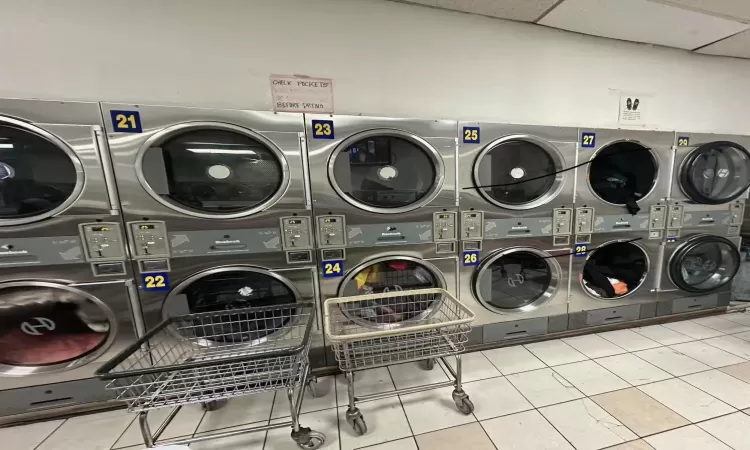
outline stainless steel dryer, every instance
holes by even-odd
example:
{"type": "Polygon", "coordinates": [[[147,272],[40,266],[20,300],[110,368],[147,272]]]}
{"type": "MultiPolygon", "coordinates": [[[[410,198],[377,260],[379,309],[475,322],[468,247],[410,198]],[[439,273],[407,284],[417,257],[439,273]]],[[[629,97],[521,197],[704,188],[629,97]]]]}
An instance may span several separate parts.
{"type": "Polygon", "coordinates": [[[708,309],[729,305],[731,298],[731,284],[740,267],[741,259],[739,251],[741,237],[724,237],[704,233],[699,230],[685,230],[679,239],[669,239],[665,242],[662,268],[658,292],[658,300],[657,315],[664,315],[708,309]]]}
{"type": "Polygon", "coordinates": [[[339,116],[305,115],[313,202],[319,248],[366,247],[456,241],[456,207],[458,202],[456,188],[456,122],[448,121],[339,116]]]}
{"type": "Polygon", "coordinates": [[[570,277],[571,248],[554,247],[553,237],[539,237],[496,240],[474,241],[463,241],[465,247],[477,249],[464,251],[460,258],[459,286],[460,300],[477,314],[473,329],[481,329],[483,344],[567,330],[567,306],[570,277]]]}
{"type": "Polygon", "coordinates": [[[666,209],[666,200],[669,194],[673,146],[675,135],[671,132],[604,129],[580,129],[580,135],[576,189],[576,233],[599,233],[641,231],[664,228],[666,209]]]}
{"type": "Polygon", "coordinates": [[[572,329],[620,322],[656,316],[657,282],[661,267],[660,251],[662,240],[649,238],[650,233],[647,231],[599,234],[592,235],[592,239],[587,245],[577,244],[572,264],[569,309],[569,327],[572,329]]]}
{"type": "Polygon", "coordinates": [[[23,100],[0,100],[0,417],[109,400],[113,397],[93,375],[100,362],[135,340],[134,319],[131,308],[134,292],[132,274],[126,263],[125,240],[115,187],[107,182],[112,179],[98,104],[23,100]]]}
{"type": "Polygon", "coordinates": [[[555,245],[569,246],[573,222],[573,201],[578,129],[572,128],[466,122],[460,122],[458,127],[461,141],[459,149],[459,173],[461,225],[460,238],[468,240],[482,239],[521,238],[544,236],[557,236],[555,245]]]}

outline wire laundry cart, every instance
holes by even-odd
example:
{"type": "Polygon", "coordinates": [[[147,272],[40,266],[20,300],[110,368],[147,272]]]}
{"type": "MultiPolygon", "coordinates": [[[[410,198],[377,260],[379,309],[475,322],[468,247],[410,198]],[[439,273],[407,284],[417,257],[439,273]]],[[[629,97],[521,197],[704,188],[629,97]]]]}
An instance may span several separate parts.
{"type": "Polygon", "coordinates": [[[107,387],[116,391],[119,399],[127,400],[130,411],[137,412],[142,435],[147,448],[154,447],[162,433],[185,404],[201,403],[206,410],[215,409],[219,403],[229,398],[274,390],[286,390],[292,420],[282,423],[253,427],[178,440],[170,440],[169,445],[184,444],[291,426],[291,437],[300,448],[315,449],[324,444],[326,435],[301,426],[298,418],[309,374],[309,353],[316,306],[311,302],[249,308],[181,315],[166,320],[104,365],[96,372],[99,378],[110,381],[107,387]],[[173,407],[165,422],[152,434],[146,417],[151,409],[173,407]]]}
{"type": "Polygon", "coordinates": [[[346,415],[346,420],[359,436],[367,432],[367,427],[362,415],[355,402],[377,399],[449,386],[455,386],[452,397],[459,411],[467,415],[473,412],[474,406],[462,388],[461,375],[461,355],[475,314],[444,289],[427,289],[405,290],[327,299],[324,304],[325,328],[326,336],[330,341],[341,370],[345,373],[348,385],[349,406],[346,415]],[[432,369],[437,358],[441,359],[454,380],[389,392],[360,396],[355,395],[353,372],[366,369],[413,361],[424,361],[428,370],[432,369]],[[446,360],[445,356],[456,356],[455,370],[446,360]]]}

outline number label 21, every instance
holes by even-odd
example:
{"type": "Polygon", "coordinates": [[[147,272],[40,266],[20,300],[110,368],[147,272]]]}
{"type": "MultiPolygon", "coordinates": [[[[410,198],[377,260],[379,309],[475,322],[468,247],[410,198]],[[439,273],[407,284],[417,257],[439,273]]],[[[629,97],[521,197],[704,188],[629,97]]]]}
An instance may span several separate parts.
{"type": "Polygon", "coordinates": [[[110,113],[113,126],[113,130],[117,132],[138,133],[142,133],[142,127],[139,112],[135,111],[111,110],[110,113]]]}

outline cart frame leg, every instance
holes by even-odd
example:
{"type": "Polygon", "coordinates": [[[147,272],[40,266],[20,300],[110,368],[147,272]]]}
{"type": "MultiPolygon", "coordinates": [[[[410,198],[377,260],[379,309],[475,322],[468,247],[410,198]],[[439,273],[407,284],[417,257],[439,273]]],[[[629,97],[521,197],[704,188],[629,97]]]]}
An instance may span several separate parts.
{"type": "Polygon", "coordinates": [[[355,402],[354,378],[353,372],[349,371],[346,374],[348,392],[349,404],[349,410],[353,410],[356,409],[355,402]]]}
{"type": "Polygon", "coordinates": [[[456,380],[455,387],[456,391],[461,392],[463,392],[462,385],[462,361],[461,356],[460,354],[456,354],[455,359],[456,357],[456,380]]]}
{"type": "Polygon", "coordinates": [[[148,411],[141,411],[138,416],[139,425],[144,443],[147,448],[154,448],[154,441],[147,419],[148,411]]]}

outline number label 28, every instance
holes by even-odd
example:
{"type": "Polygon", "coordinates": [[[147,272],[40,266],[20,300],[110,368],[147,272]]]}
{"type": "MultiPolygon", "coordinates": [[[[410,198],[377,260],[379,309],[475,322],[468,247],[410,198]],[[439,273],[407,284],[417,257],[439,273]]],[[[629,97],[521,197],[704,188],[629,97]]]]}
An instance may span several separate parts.
{"type": "Polygon", "coordinates": [[[337,260],[333,261],[324,261],[322,264],[323,277],[326,278],[340,277],[343,276],[344,269],[344,265],[342,260],[337,260]]]}
{"type": "Polygon", "coordinates": [[[313,139],[334,139],[334,126],[333,121],[329,120],[313,120],[312,123],[313,139]]]}
{"type": "Polygon", "coordinates": [[[588,245],[586,244],[576,244],[574,250],[575,250],[574,255],[576,257],[584,257],[587,255],[588,249],[588,245]]]}
{"type": "Polygon", "coordinates": [[[135,111],[111,110],[110,113],[114,131],[118,132],[141,133],[142,129],[139,112],[135,111]]]}
{"type": "Polygon", "coordinates": [[[480,143],[480,127],[463,127],[463,143],[480,143]]]}
{"type": "Polygon", "coordinates": [[[143,291],[163,291],[169,289],[169,281],[167,273],[152,273],[148,274],[141,274],[142,279],[143,291]]]}

